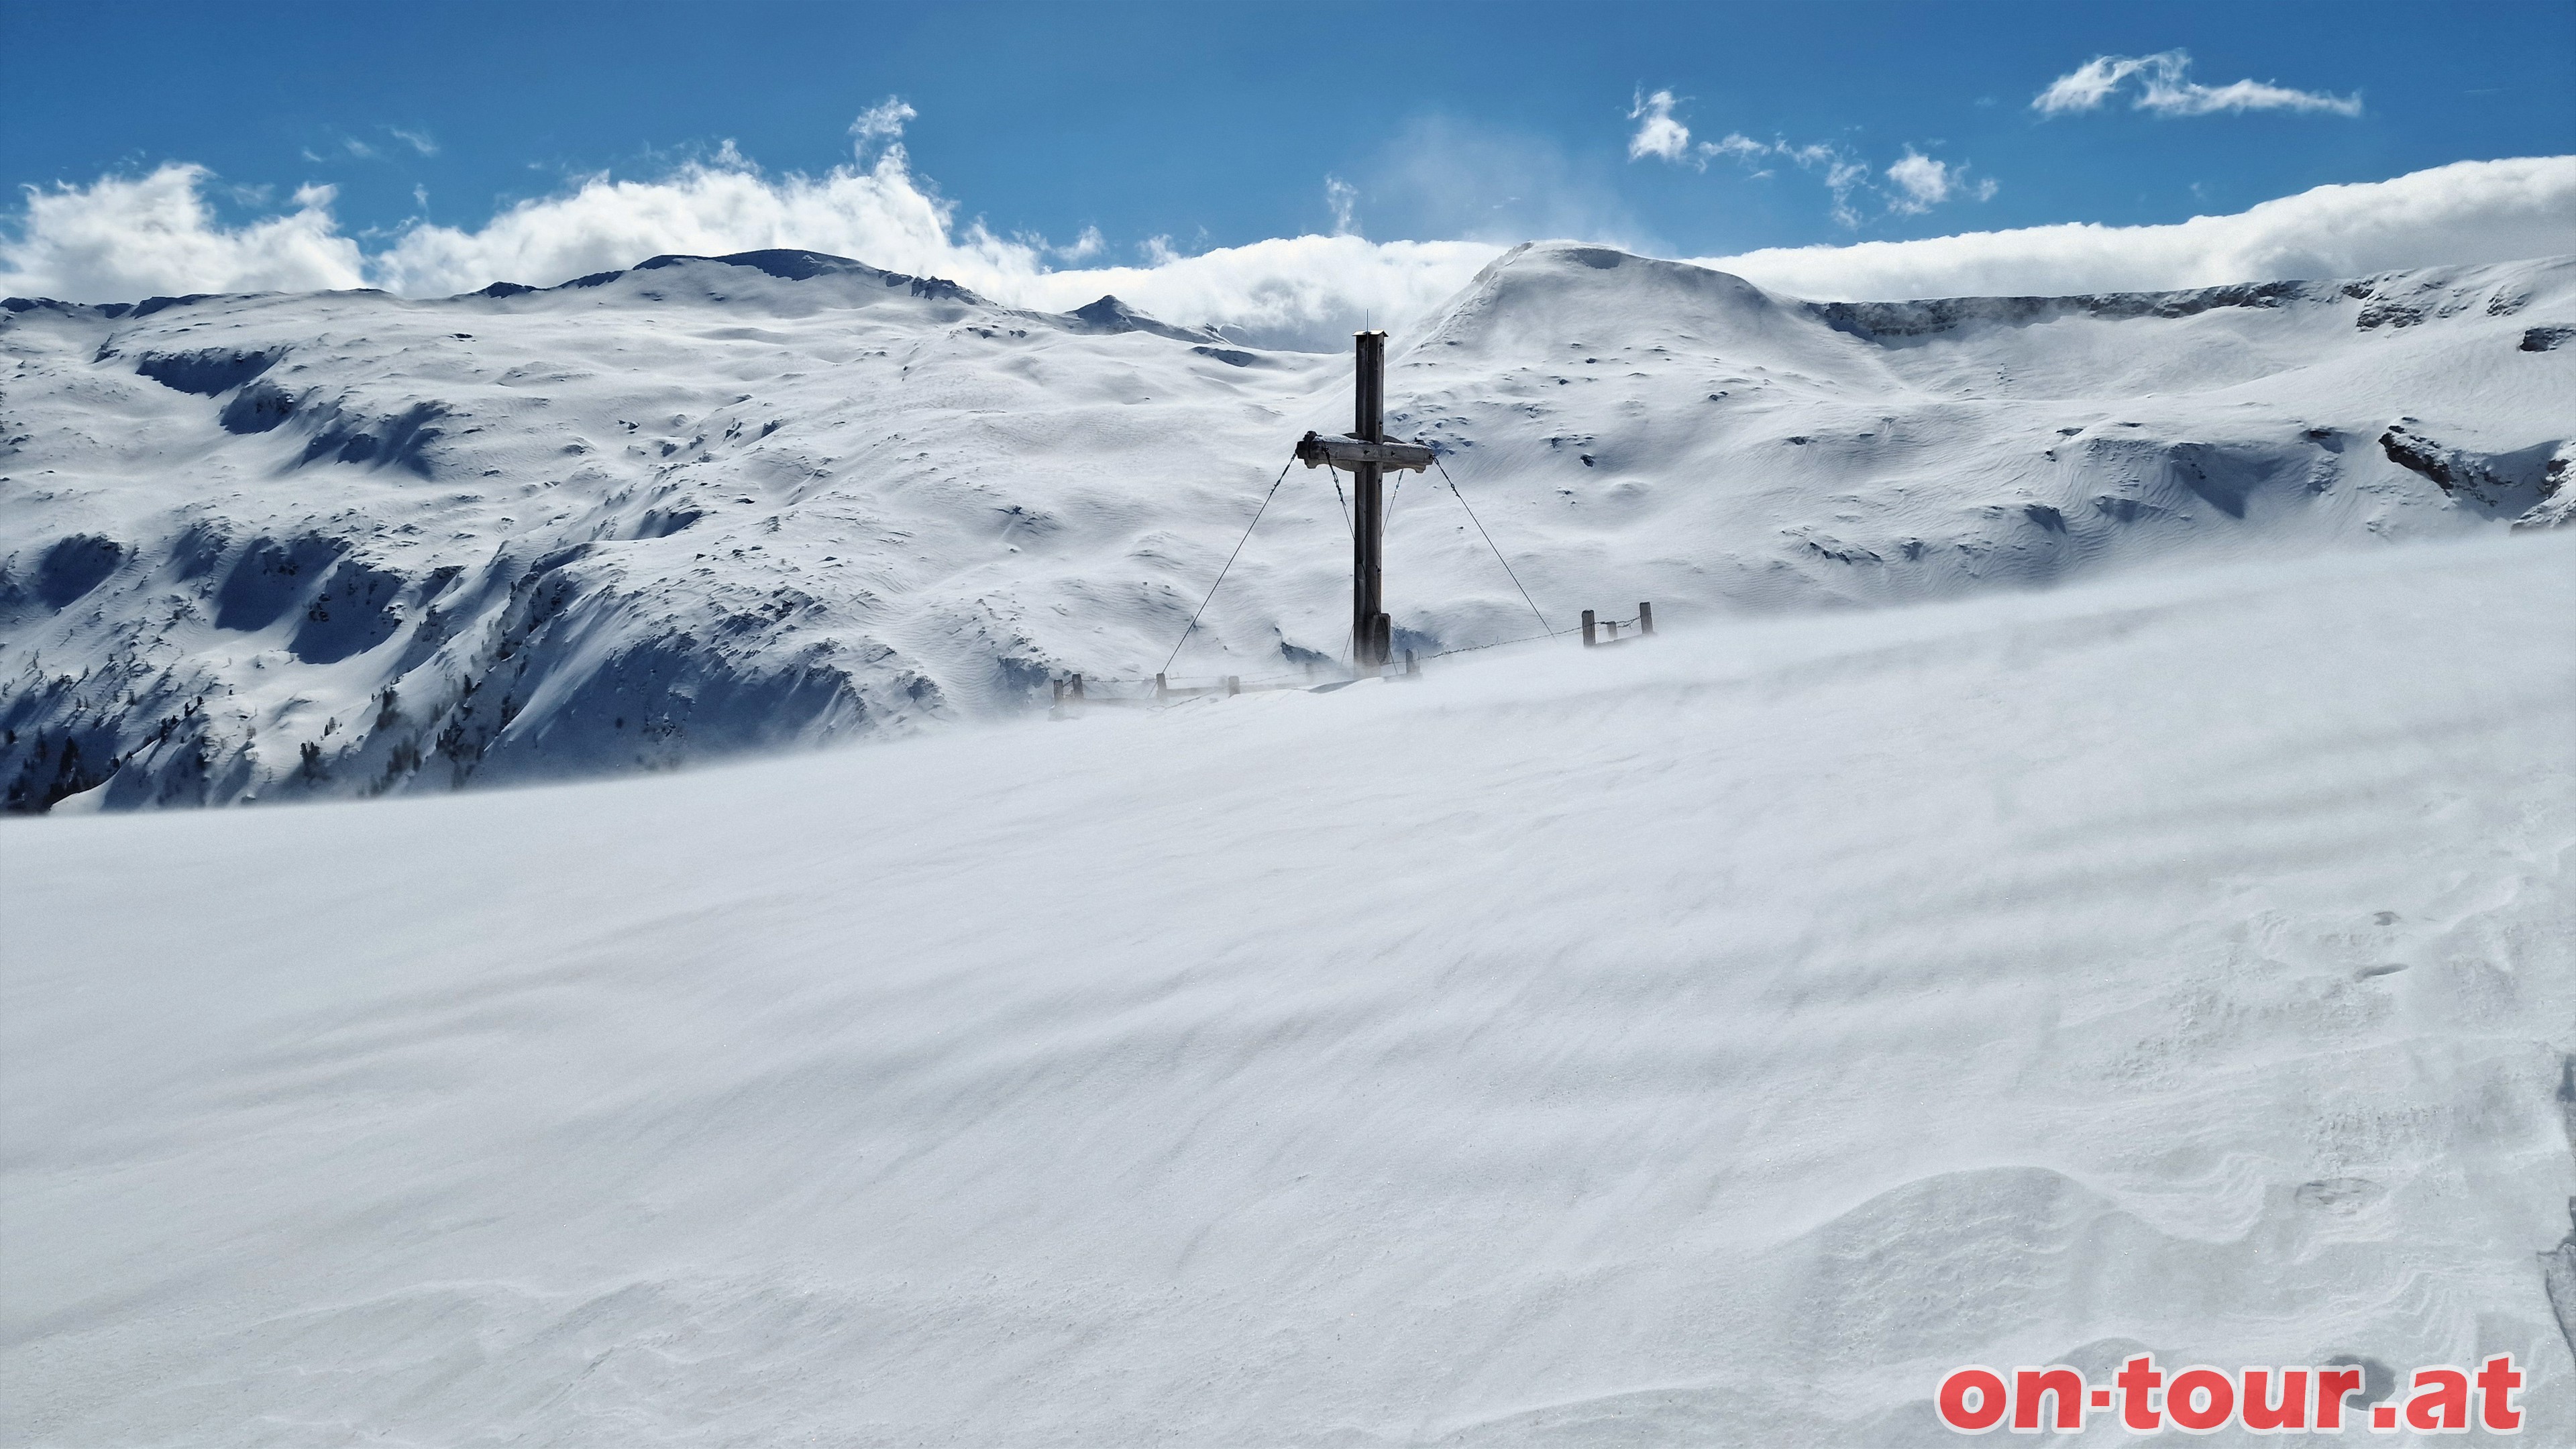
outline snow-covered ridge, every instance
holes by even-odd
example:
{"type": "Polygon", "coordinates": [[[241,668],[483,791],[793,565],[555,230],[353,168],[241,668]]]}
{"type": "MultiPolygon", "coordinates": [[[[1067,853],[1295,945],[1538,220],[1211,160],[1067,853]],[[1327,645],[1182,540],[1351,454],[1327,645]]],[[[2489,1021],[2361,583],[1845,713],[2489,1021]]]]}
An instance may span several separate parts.
{"type": "MultiPolygon", "coordinates": [[[[1156,670],[1301,431],[1348,426],[1344,359],[1246,347],[1103,300],[1068,315],[999,306],[951,283],[801,251],[666,258],[544,290],[507,286],[426,302],[369,292],[163,299],[106,308],[11,299],[0,336],[0,783],[13,810],[392,792],[629,769],[1026,708],[1056,671],[1136,677],[1156,670]]],[[[1649,597],[1666,618],[1938,597],[2186,556],[2306,551],[2563,519],[2576,360],[2576,263],[2566,259],[2154,295],[1811,305],[1706,269],[1585,246],[1539,243],[1498,259],[1396,355],[1388,392],[1396,430],[1435,442],[1552,621],[1649,597]]],[[[1296,470],[1173,670],[1260,676],[1342,648],[1346,520],[1324,476],[1296,470]]],[[[1397,493],[1390,519],[1391,604],[1404,646],[1433,651],[1533,632],[1527,607],[1436,483],[1397,493]]]]}
{"type": "Polygon", "coordinates": [[[1954,330],[1980,321],[2025,325],[2078,316],[2106,319],[2190,317],[2217,308],[2274,308],[2352,300],[2363,303],[2354,325],[2365,330],[2386,326],[2408,326],[2478,308],[2489,317],[2509,317],[2522,311],[2533,298],[2519,267],[2481,267],[2388,273],[2344,282],[2274,281],[2182,290],[2051,297],[1969,297],[1896,302],[1832,302],[1808,304],[1816,313],[1844,329],[1869,338],[1909,337],[1954,330]]]}

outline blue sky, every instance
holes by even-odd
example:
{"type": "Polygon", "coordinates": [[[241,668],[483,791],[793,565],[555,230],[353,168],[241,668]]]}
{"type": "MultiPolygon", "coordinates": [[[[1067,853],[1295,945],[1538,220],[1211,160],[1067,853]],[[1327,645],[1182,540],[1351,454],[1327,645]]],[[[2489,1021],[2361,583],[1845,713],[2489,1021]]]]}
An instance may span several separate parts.
{"type": "Polygon", "coordinates": [[[360,235],[420,216],[462,225],[584,173],[646,174],[728,139],[766,169],[819,171],[847,158],[851,118],[891,94],[918,110],[907,137],[915,170],[997,230],[1069,238],[1096,226],[1115,248],[1163,235],[1187,249],[1330,228],[1327,176],[1354,186],[1357,227],[1379,237],[1514,236],[1590,227],[1686,254],[2074,220],[2126,223],[2229,210],[2326,182],[2374,180],[2458,159],[2576,152],[2576,5],[2550,4],[1009,5],[661,4],[195,5],[11,4],[4,7],[11,121],[0,133],[0,176],[25,186],[193,160],[237,187],[338,186],[342,223],[360,235]],[[1837,222],[1820,172],[1722,161],[1705,168],[1629,157],[1634,97],[1662,89],[1695,138],[1833,145],[1881,172],[1909,148],[1996,184],[1993,196],[1903,213],[1864,203],[1856,227],[1837,222]],[[2051,81],[2098,55],[2146,56],[2179,48],[2204,85],[2247,79],[2362,101],[2360,115],[2267,111],[2161,116],[2117,98],[2092,113],[2041,115],[2029,103],[2051,81]]]}

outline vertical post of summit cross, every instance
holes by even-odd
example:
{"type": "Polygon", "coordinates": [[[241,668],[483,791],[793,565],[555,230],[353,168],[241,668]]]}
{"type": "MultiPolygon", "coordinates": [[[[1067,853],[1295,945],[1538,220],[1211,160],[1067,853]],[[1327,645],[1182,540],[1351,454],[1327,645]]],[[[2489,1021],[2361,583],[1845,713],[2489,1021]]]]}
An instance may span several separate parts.
{"type": "Polygon", "coordinates": [[[1331,438],[1309,431],[1297,446],[1294,459],[1310,468],[1327,467],[1352,474],[1355,495],[1351,499],[1353,552],[1351,658],[1356,676],[1378,675],[1394,656],[1391,620],[1384,607],[1383,578],[1386,501],[1383,482],[1387,470],[1424,472],[1438,465],[1434,447],[1420,442],[1389,443],[1384,424],[1385,332],[1372,330],[1355,333],[1354,424],[1349,433],[1331,438]]]}
{"type": "MultiPolygon", "coordinates": [[[[1374,461],[1358,463],[1354,468],[1354,540],[1353,643],[1355,663],[1361,673],[1371,673],[1384,663],[1385,628],[1382,624],[1382,465],[1374,461]]],[[[1383,377],[1385,332],[1365,331],[1356,334],[1355,423],[1352,436],[1370,443],[1383,443],[1383,377]]]]}

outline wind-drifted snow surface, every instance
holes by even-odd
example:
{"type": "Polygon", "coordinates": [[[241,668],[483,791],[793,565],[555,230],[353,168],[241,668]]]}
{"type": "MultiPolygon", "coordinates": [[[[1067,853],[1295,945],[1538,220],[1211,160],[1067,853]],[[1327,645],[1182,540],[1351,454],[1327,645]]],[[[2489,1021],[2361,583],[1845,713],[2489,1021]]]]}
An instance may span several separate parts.
{"type": "MultiPolygon", "coordinates": [[[[1302,431],[1349,426],[1347,359],[1255,349],[1139,317],[1110,299],[1065,316],[1000,308],[947,283],[796,251],[667,258],[562,286],[413,302],[373,293],[166,299],[103,308],[11,300],[0,348],[0,792],[21,812],[373,794],[664,767],[723,753],[1023,712],[1063,673],[1140,681],[1161,666],[1302,431]]],[[[2291,555],[2563,519],[2576,367],[2576,262],[2559,260],[2153,295],[1808,305],[1699,267],[1555,243],[1508,253],[1396,351],[1387,386],[1394,434],[1431,440],[1553,626],[1652,599],[1667,620],[1954,596],[2187,558],[2291,555]]],[[[1260,679],[1343,651],[1348,523],[1326,475],[1294,470],[1172,673],[1260,679]]],[[[1389,526],[1389,595],[1399,646],[1427,653],[1534,634],[1541,626],[1436,476],[1396,491],[1389,526]]]]}
{"type": "Polygon", "coordinates": [[[4,830],[7,1294],[8,1442],[41,1445],[1936,1446],[1933,1385],[1958,1364],[2315,1364],[2343,1355],[2394,1370],[2513,1352],[2528,1371],[2529,1444],[2576,1443],[2576,1239],[2567,1243],[2576,979],[2569,868],[2576,849],[2576,538],[2565,531],[2151,574],[1916,608],[1674,628],[1648,645],[1491,651],[1408,681],[1036,722],[650,779],[298,810],[83,817],[4,830]]]}

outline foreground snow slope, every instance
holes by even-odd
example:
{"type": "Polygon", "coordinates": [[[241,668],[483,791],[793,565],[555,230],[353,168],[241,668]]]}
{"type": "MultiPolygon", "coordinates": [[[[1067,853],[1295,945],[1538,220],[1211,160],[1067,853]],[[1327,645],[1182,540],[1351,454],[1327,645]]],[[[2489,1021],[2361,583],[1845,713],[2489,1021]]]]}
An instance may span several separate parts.
{"type": "MultiPolygon", "coordinates": [[[[1158,670],[1301,432],[1349,426],[1347,360],[1239,347],[1101,303],[1061,317],[995,306],[949,285],[801,252],[658,260],[559,288],[413,302],[370,293],[184,299],[108,309],[11,302],[0,341],[0,804],[139,806],[384,793],[662,767],[718,753],[1024,711],[1064,671],[1139,679],[1158,670]]],[[[2562,260],[2153,295],[1816,306],[1719,273],[1580,245],[1518,248],[1397,347],[1387,391],[1396,432],[1433,440],[1553,623],[1651,598],[1669,619],[1945,597],[2135,566],[2493,531],[2563,515],[2576,370],[2576,263],[2562,260]]],[[[1174,673],[1260,676],[1340,653],[1346,632],[1347,521],[1326,477],[1300,470],[1284,487],[1174,673]]],[[[1511,639],[1539,626],[1451,497],[1416,479],[1390,505],[1389,594],[1400,645],[1426,652],[1511,639]]]]}
{"type": "Polygon", "coordinates": [[[14,1444],[1943,1445],[1927,1396],[1951,1365],[2111,1362],[2142,1344],[2174,1363],[2458,1362],[2509,1349],[2531,1370],[2532,1444],[2576,1440],[2576,1376],[2543,1286],[2575,1186],[2564,1083],[2575,1044],[2576,538],[2558,532],[2119,581],[1955,604],[1675,631],[1647,648],[1497,651],[1423,679],[1002,728],[650,780],[267,812],[67,819],[0,830],[11,903],[1,1006],[9,1437],[14,1444]]]}

